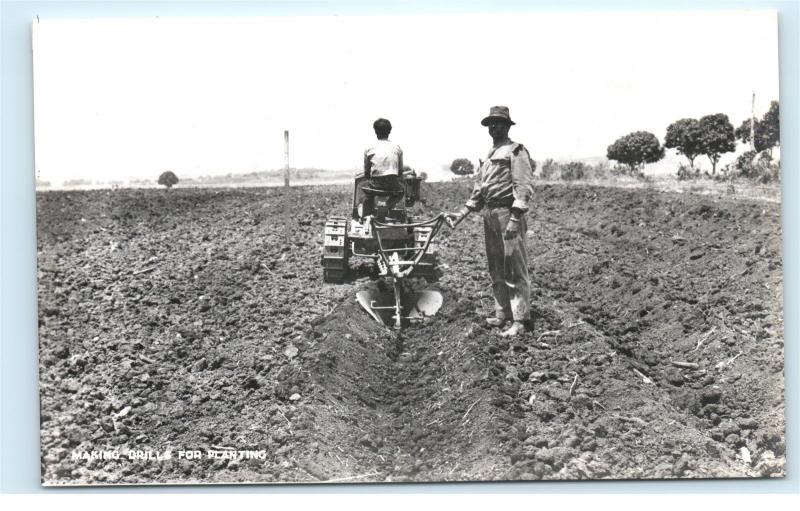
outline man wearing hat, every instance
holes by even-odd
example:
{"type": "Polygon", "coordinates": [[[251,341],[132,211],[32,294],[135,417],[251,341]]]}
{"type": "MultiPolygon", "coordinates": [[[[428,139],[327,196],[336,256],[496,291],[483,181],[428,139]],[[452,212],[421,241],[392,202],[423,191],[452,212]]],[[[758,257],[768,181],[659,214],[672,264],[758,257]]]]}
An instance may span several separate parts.
{"type": "Polygon", "coordinates": [[[499,327],[511,319],[512,325],[503,332],[502,336],[515,336],[523,333],[530,324],[530,280],[528,272],[526,248],[526,224],[525,215],[533,195],[533,166],[528,152],[521,144],[513,142],[508,136],[510,127],[515,124],[511,119],[508,107],[495,105],[481,122],[482,126],[487,126],[494,145],[477,171],[476,182],[466,206],[457,213],[448,213],[445,218],[449,226],[454,229],[470,212],[483,210],[484,227],[486,250],[495,303],[495,314],[486,320],[489,325],[499,327]]]}

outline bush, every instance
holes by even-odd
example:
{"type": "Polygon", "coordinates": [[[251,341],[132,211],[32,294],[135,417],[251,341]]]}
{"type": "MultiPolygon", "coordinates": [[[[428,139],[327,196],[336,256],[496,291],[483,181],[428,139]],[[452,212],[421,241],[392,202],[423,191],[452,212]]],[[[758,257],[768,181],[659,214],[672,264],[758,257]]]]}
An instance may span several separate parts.
{"type": "Polygon", "coordinates": [[[646,180],[646,177],[643,171],[639,168],[633,168],[628,165],[616,164],[610,168],[610,174],[615,177],[619,177],[623,176],[635,178],[639,180],[646,180]]]}
{"type": "Polygon", "coordinates": [[[720,174],[708,174],[708,172],[705,172],[706,176],[710,178],[711,180],[719,182],[730,182],[735,175],[735,171],[730,164],[725,164],[720,170],[720,174]]]}
{"type": "Polygon", "coordinates": [[[589,175],[586,177],[592,177],[596,179],[604,179],[609,177],[611,173],[611,169],[608,162],[601,162],[593,166],[588,166],[587,169],[589,171],[589,175]]]}
{"type": "Polygon", "coordinates": [[[615,164],[610,167],[610,172],[612,176],[617,177],[629,174],[629,169],[627,166],[619,164],[615,164]]]}
{"type": "Polygon", "coordinates": [[[578,161],[560,163],[550,158],[542,163],[540,176],[544,179],[560,179],[566,181],[571,181],[585,179],[604,179],[609,177],[613,172],[608,162],[601,162],[595,165],[591,165],[578,161]]]}
{"type": "Polygon", "coordinates": [[[754,180],[763,183],[775,182],[779,181],[780,173],[780,165],[774,162],[767,149],[759,153],[751,150],[740,155],[731,166],[727,166],[732,175],[754,180]]]}
{"type": "Polygon", "coordinates": [[[586,173],[587,166],[581,162],[569,162],[562,166],[561,167],[561,179],[567,181],[571,181],[581,179],[583,179],[586,173]]]}
{"type": "Polygon", "coordinates": [[[698,169],[693,167],[689,165],[685,165],[681,163],[677,171],[677,177],[679,181],[690,180],[694,180],[699,177],[699,173],[698,169]]]}
{"type": "Polygon", "coordinates": [[[541,177],[545,179],[551,178],[559,169],[558,165],[552,158],[548,158],[543,164],[541,168],[541,177]]]}

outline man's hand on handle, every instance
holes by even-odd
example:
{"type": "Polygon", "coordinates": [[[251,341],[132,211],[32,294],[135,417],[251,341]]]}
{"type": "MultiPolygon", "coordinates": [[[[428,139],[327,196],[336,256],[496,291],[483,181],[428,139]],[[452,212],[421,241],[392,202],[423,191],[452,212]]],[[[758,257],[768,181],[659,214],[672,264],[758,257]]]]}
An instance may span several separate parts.
{"type": "Polygon", "coordinates": [[[459,212],[455,213],[445,213],[445,222],[451,229],[455,229],[462,220],[469,214],[470,210],[466,208],[462,208],[459,212]]]}

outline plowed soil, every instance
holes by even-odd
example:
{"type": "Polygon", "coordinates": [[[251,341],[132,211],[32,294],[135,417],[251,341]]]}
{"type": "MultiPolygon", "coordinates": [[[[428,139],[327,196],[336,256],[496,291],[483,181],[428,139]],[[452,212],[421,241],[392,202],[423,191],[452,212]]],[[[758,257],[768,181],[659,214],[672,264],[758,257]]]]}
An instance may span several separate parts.
{"type": "MultiPolygon", "coordinates": [[[[471,216],[455,231],[444,229],[439,238],[441,277],[434,285],[445,297],[439,315],[399,332],[375,323],[355,302],[355,292],[373,278],[361,267],[345,285],[323,284],[320,260],[323,225],[328,214],[348,214],[348,186],[209,190],[196,189],[51,192],[38,194],[39,291],[42,473],[45,484],[199,483],[204,482],[340,482],[755,477],[784,475],[783,333],[780,204],[723,197],[584,186],[539,185],[527,233],[535,329],[509,342],[482,322],[493,311],[480,215],[471,216]],[[73,459],[75,452],[110,450],[168,451],[265,450],[265,459],[73,459]]],[[[468,196],[469,182],[425,185],[426,202],[417,206],[423,216],[458,208],[468,196]]]]}

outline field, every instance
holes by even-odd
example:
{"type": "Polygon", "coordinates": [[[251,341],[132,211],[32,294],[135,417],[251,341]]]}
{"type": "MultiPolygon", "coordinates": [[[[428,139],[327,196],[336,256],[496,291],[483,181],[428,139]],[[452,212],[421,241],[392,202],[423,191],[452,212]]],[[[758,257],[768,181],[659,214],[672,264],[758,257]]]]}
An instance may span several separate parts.
{"type": "MultiPolygon", "coordinates": [[[[366,268],[356,268],[353,282],[341,285],[323,284],[319,257],[325,216],[348,212],[348,186],[242,189],[106,190],[38,193],[38,219],[42,475],[46,485],[229,482],[346,482],[754,477],[784,475],[783,310],[780,204],[724,194],[697,194],[578,185],[539,184],[529,220],[528,245],[536,329],[509,343],[482,323],[492,304],[479,214],[440,235],[441,276],[435,285],[446,298],[439,315],[399,333],[375,323],[355,302],[355,292],[371,279],[366,268]],[[74,459],[75,452],[126,450],[265,451],[265,459],[74,459]]],[[[459,208],[468,195],[468,181],[426,185],[423,215],[459,208]]]]}

